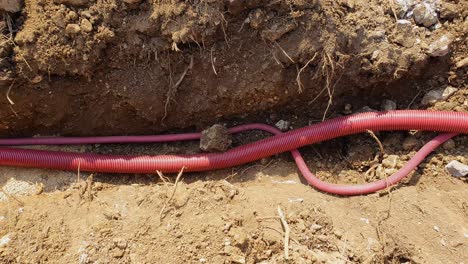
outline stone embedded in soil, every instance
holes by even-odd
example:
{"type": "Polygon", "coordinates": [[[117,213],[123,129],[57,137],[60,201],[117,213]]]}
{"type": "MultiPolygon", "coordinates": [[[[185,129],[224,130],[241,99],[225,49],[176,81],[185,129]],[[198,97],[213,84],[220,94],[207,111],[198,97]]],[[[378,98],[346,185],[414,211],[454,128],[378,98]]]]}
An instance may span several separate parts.
{"type": "Polygon", "coordinates": [[[76,12],[72,11],[71,11],[66,15],[66,19],[70,21],[75,20],[78,18],[78,14],[76,12]]]}
{"type": "Polygon", "coordinates": [[[11,179],[7,181],[7,183],[3,186],[2,191],[10,195],[19,196],[23,196],[32,195],[36,193],[37,191],[37,186],[28,182],[24,181],[20,181],[13,178],[11,178],[11,179]]]}
{"type": "Polygon", "coordinates": [[[355,113],[359,113],[374,112],[378,112],[377,110],[373,109],[368,106],[365,106],[355,112],[355,113]]]}
{"type": "Polygon", "coordinates": [[[458,12],[456,4],[445,2],[441,2],[440,5],[441,5],[440,10],[440,17],[443,19],[451,20],[457,17],[458,12]]]}
{"type": "Polygon", "coordinates": [[[442,96],[445,101],[447,99],[451,96],[456,92],[458,91],[458,89],[454,87],[451,86],[447,86],[443,91],[442,96]]]}
{"type": "Polygon", "coordinates": [[[415,42],[415,39],[413,31],[412,32],[413,27],[410,21],[408,20],[398,20],[395,29],[395,38],[394,42],[408,48],[413,46],[415,42]]]}
{"type": "Polygon", "coordinates": [[[10,234],[8,233],[1,238],[0,239],[0,247],[1,247],[7,244],[11,241],[10,234]]]}
{"type": "Polygon", "coordinates": [[[231,136],[227,128],[221,125],[217,124],[203,131],[202,130],[202,135],[200,141],[200,149],[204,151],[213,152],[219,152],[226,151],[230,146],[232,142],[231,136]]]}
{"type": "Polygon", "coordinates": [[[0,0],[0,10],[2,10],[13,13],[21,11],[21,9],[23,2],[22,0],[0,0]]]}
{"type": "Polygon", "coordinates": [[[77,24],[68,24],[65,29],[65,32],[70,35],[73,35],[79,33],[81,30],[80,26],[77,24]]]}
{"type": "Polygon", "coordinates": [[[279,120],[275,125],[278,129],[284,132],[285,131],[289,130],[290,124],[290,122],[288,121],[283,120],[279,120]]]}
{"type": "Polygon", "coordinates": [[[442,101],[447,99],[455,93],[455,92],[459,90],[455,87],[449,86],[444,89],[438,89],[429,91],[423,98],[421,102],[422,105],[426,105],[433,104],[437,102],[442,101]]]}
{"type": "Polygon", "coordinates": [[[142,2],[142,0],[124,0],[125,3],[132,4],[136,4],[142,2]]]}
{"type": "Polygon", "coordinates": [[[426,27],[430,27],[438,22],[437,14],[432,6],[428,3],[421,3],[416,5],[413,11],[413,16],[415,21],[418,25],[422,25],[426,27]]]}
{"type": "Polygon", "coordinates": [[[439,57],[444,56],[448,54],[450,50],[450,46],[453,40],[453,37],[449,35],[444,35],[430,44],[428,50],[429,55],[433,57],[439,57]]]}
{"type": "Polygon", "coordinates": [[[383,111],[387,111],[396,110],[397,108],[397,106],[395,102],[391,100],[384,100],[381,105],[381,110],[383,111]]]}
{"type": "Polygon", "coordinates": [[[455,160],[454,160],[450,162],[445,167],[450,174],[455,177],[464,177],[468,175],[468,165],[466,165],[462,163],[455,160]]]}
{"type": "Polygon", "coordinates": [[[438,101],[441,101],[443,97],[442,98],[443,91],[442,89],[438,89],[436,90],[432,90],[427,93],[422,99],[421,104],[424,105],[432,104],[438,101]]]}
{"type": "Polygon", "coordinates": [[[81,20],[80,27],[83,32],[91,32],[93,28],[91,22],[87,19],[85,18],[81,20]]]}
{"type": "MultiPolygon", "coordinates": [[[[414,6],[416,4],[414,0],[395,0],[395,10],[394,10],[398,18],[403,18],[414,6]]],[[[389,10],[389,12],[394,12],[391,10],[389,10]]]]}
{"type": "Polygon", "coordinates": [[[443,145],[442,144],[443,149],[448,150],[454,149],[456,146],[455,141],[452,139],[447,140],[443,145]]]}

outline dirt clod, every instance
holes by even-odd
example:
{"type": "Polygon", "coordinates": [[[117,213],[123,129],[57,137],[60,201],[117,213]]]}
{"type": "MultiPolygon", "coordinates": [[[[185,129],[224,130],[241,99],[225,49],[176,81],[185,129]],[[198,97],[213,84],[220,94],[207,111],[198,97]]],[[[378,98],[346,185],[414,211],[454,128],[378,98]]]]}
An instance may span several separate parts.
{"type": "Polygon", "coordinates": [[[79,33],[81,30],[80,26],[77,24],[68,24],[65,29],[66,33],[70,35],[73,35],[79,33]]]}
{"type": "Polygon", "coordinates": [[[84,18],[85,19],[82,19],[80,24],[80,28],[83,32],[87,32],[87,33],[91,32],[93,28],[92,29],[92,25],[91,23],[88,19],[84,18]]]}
{"type": "Polygon", "coordinates": [[[13,13],[21,11],[21,8],[23,4],[23,0],[0,0],[0,10],[2,10],[13,13]]]}

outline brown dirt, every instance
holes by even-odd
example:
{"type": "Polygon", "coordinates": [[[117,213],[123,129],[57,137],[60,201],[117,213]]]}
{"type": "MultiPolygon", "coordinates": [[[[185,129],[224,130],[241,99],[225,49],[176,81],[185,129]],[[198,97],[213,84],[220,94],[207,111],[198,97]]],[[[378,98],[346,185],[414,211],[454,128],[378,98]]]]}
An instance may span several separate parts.
{"type": "MultiPolygon", "coordinates": [[[[292,128],[365,109],[380,109],[385,98],[395,101],[398,109],[426,109],[468,111],[467,66],[456,66],[468,57],[468,7],[465,1],[437,1],[439,28],[428,28],[412,24],[407,32],[398,27],[393,16],[402,14],[396,2],[379,0],[268,1],[220,0],[185,1],[93,0],[26,0],[22,12],[2,15],[0,50],[0,134],[4,136],[153,134],[157,132],[201,130],[217,122],[229,126],[254,121],[272,124],[285,119],[292,128]],[[452,97],[424,106],[420,101],[429,90],[444,89],[448,86],[458,88],[452,97]],[[445,57],[430,57],[430,45],[444,35],[453,40],[445,57]]],[[[428,157],[415,172],[396,187],[377,194],[359,197],[341,198],[318,192],[305,184],[287,153],[236,168],[206,173],[185,173],[171,200],[175,177],[161,178],[157,175],[94,175],[34,169],[0,168],[0,263],[383,263],[462,263],[468,259],[468,225],[467,180],[451,178],[443,167],[452,160],[468,163],[468,140],[466,136],[458,136],[428,157]],[[278,214],[278,205],[284,211],[291,230],[288,261],[284,258],[284,233],[278,214]]],[[[367,134],[338,139],[301,149],[312,170],[323,180],[338,183],[367,182],[385,178],[403,165],[434,134],[414,132],[377,133],[386,154],[379,159],[380,150],[374,138],[367,134]]],[[[106,153],[199,153],[198,141],[172,144],[126,145],[97,145],[77,147],[46,147],[52,149],[106,153]]],[[[233,138],[231,145],[235,146],[265,137],[261,132],[250,132],[233,138]]]]}

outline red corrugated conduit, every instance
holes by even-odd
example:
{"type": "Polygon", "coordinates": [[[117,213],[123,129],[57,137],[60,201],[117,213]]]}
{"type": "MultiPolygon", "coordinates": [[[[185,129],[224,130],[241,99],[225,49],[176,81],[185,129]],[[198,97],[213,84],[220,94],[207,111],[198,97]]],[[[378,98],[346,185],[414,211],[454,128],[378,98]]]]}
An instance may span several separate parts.
{"type": "MultiPolygon", "coordinates": [[[[164,172],[177,172],[184,166],[186,171],[205,171],[225,168],[240,165],[279,153],[290,151],[301,172],[309,183],[318,189],[329,193],[341,195],[355,195],[371,193],[385,188],[400,181],[421,163],[425,157],[441,144],[457,134],[468,134],[468,113],[455,112],[406,110],[394,111],[365,113],[342,117],[326,121],[296,130],[283,133],[274,127],[262,124],[251,124],[238,126],[230,129],[231,134],[253,129],[266,131],[276,135],[275,136],[235,148],[223,153],[208,153],[189,155],[126,156],[122,155],[103,155],[88,153],[78,153],[10,148],[6,147],[0,148],[0,165],[42,168],[77,171],[79,167],[81,171],[116,173],[153,173],[157,170],[164,172]],[[438,136],[426,144],[403,168],[393,175],[385,179],[371,183],[355,185],[344,185],[332,184],[321,181],[311,173],[297,149],[303,146],[343,136],[365,132],[366,130],[377,131],[406,130],[420,130],[444,132],[449,132],[438,136]]],[[[201,133],[189,133],[185,134],[145,136],[90,137],[70,138],[37,138],[15,139],[0,139],[0,145],[25,145],[72,144],[165,142],[200,139],[201,133]]]]}

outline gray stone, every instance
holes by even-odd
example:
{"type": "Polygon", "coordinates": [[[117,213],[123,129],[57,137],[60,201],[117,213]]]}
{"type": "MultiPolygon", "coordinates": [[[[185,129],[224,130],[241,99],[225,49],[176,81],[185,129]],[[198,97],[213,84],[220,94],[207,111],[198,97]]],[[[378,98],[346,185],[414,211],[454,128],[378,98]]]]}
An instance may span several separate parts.
{"type": "Polygon", "coordinates": [[[398,18],[403,18],[415,5],[416,4],[414,0],[395,0],[395,11],[398,18]]]}
{"type": "Polygon", "coordinates": [[[13,13],[21,11],[22,6],[23,2],[22,0],[0,0],[0,10],[2,10],[13,13]]]}
{"type": "Polygon", "coordinates": [[[433,57],[439,57],[444,56],[448,54],[450,50],[450,46],[453,40],[453,37],[449,35],[444,35],[430,44],[428,50],[428,54],[433,57]]]}
{"type": "Polygon", "coordinates": [[[468,175],[468,165],[466,165],[462,163],[455,160],[454,160],[450,162],[445,167],[450,174],[455,177],[464,177],[468,175]]]}
{"type": "Polygon", "coordinates": [[[435,8],[428,3],[421,3],[416,5],[413,11],[413,15],[415,22],[419,25],[426,26],[424,27],[429,27],[436,24],[438,22],[437,13],[435,12],[435,8]]]}
{"type": "Polygon", "coordinates": [[[396,110],[397,108],[397,106],[395,102],[391,100],[384,100],[381,105],[381,110],[384,111],[389,111],[396,110]]]}
{"type": "Polygon", "coordinates": [[[225,151],[229,148],[232,142],[231,136],[227,128],[221,125],[217,124],[203,131],[202,130],[202,135],[200,141],[200,149],[204,151],[212,152],[216,152],[225,151]]]}
{"type": "Polygon", "coordinates": [[[442,89],[438,89],[436,90],[432,90],[427,93],[423,98],[421,102],[422,105],[426,105],[433,104],[439,101],[443,100],[443,91],[442,89]]]}

